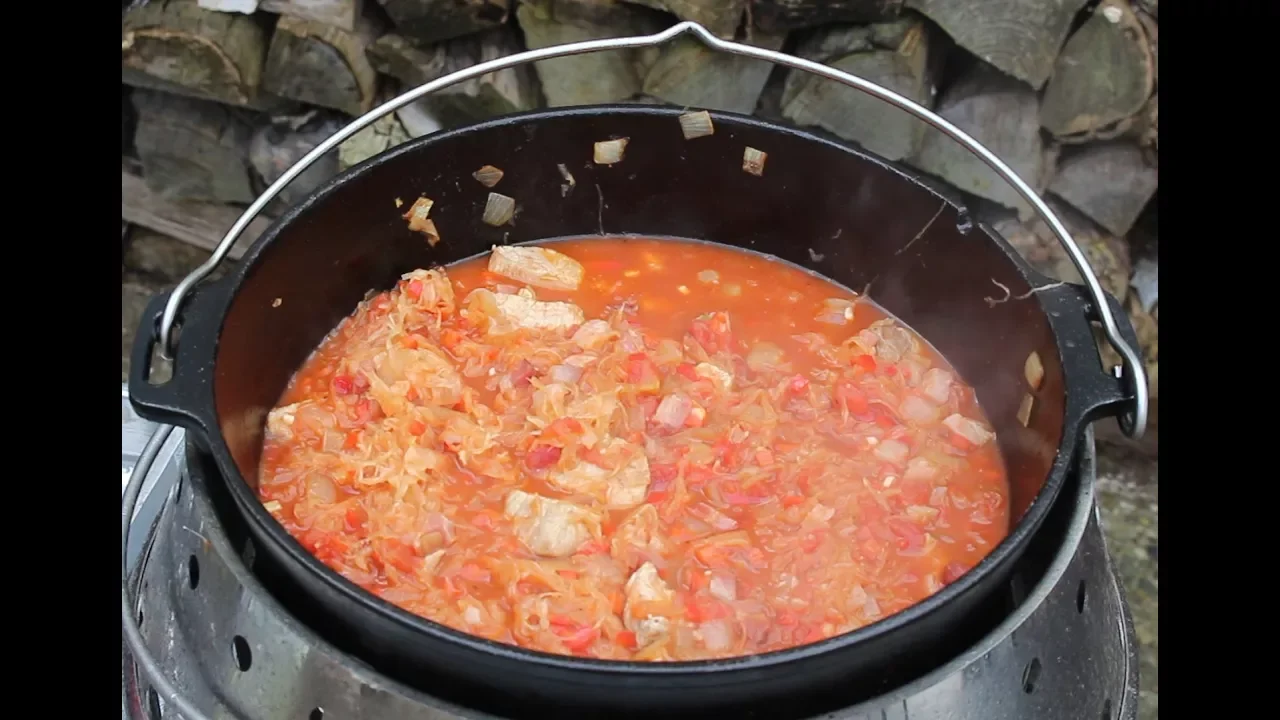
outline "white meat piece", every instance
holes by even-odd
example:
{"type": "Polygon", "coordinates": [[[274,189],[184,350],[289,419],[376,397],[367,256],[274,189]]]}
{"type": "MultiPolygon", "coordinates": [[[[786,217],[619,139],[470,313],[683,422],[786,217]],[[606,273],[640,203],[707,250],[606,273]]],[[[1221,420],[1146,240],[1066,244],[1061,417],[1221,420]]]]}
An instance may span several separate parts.
{"type": "Polygon", "coordinates": [[[601,442],[600,450],[603,454],[630,459],[613,471],[586,461],[581,461],[572,468],[553,475],[550,479],[553,484],[567,491],[591,495],[605,501],[610,507],[620,509],[631,508],[642,503],[647,495],[650,481],[650,471],[648,461],[642,448],[618,438],[610,438],[601,442]]]}
{"type": "Polygon", "coordinates": [[[571,339],[577,345],[584,350],[598,350],[610,341],[618,338],[618,333],[605,320],[593,319],[586,322],[576,330],[571,339]]]}
{"type": "Polygon", "coordinates": [[[695,365],[695,374],[699,377],[705,379],[710,380],[717,390],[724,392],[732,389],[733,381],[733,375],[716,365],[706,362],[702,362],[695,365]]]}
{"type": "Polygon", "coordinates": [[[487,266],[489,271],[533,286],[553,290],[571,291],[579,289],[586,271],[579,262],[557,251],[540,247],[518,246],[494,246],[487,266]]]}
{"type": "Polygon", "coordinates": [[[532,330],[565,330],[583,324],[584,314],[581,308],[571,303],[538,301],[526,288],[515,294],[496,294],[486,289],[480,288],[472,291],[467,298],[469,307],[474,307],[491,319],[485,332],[490,336],[508,334],[521,329],[532,330]]]}
{"type": "Polygon", "coordinates": [[[929,399],[940,405],[946,403],[950,396],[950,391],[954,378],[950,372],[937,368],[930,368],[924,375],[921,385],[921,392],[929,399]]]}
{"type": "Polygon", "coordinates": [[[938,468],[930,461],[922,457],[915,457],[908,462],[906,470],[903,477],[908,480],[916,480],[933,481],[938,475],[938,468]]]}
{"type": "Polygon", "coordinates": [[[517,535],[532,552],[545,557],[567,557],[575,552],[592,537],[599,527],[599,517],[579,505],[513,489],[507,497],[504,509],[506,516],[514,521],[517,535]]]}
{"type": "Polygon", "coordinates": [[[889,320],[882,320],[874,323],[866,329],[859,333],[859,338],[868,344],[873,346],[877,357],[887,362],[894,363],[917,349],[917,344],[911,332],[889,320]]]}
{"type": "Polygon", "coordinates": [[[670,621],[666,615],[674,610],[675,594],[659,576],[656,568],[651,562],[645,562],[631,576],[625,585],[626,599],[624,607],[624,625],[637,634],[637,646],[642,648],[664,638],[669,631],[670,621]]]}
{"type": "Polygon", "coordinates": [[[963,416],[959,414],[951,414],[942,421],[943,425],[975,446],[983,446],[996,436],[980,422],[963,416]]]}
{"type": "Polygon", "coordinates": [[[292,437],[292,429],[300,403],[295,403],[276,408],[270,411],[267,416],[266,425],[268,436],[277,440],[286,440],[292,437]]]}

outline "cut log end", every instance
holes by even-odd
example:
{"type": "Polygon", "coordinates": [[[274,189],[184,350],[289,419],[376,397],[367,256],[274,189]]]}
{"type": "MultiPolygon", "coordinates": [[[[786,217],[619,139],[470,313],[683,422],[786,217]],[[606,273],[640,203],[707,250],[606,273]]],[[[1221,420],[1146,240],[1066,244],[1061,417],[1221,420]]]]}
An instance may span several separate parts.
{"type": "Polygon", "coordinates": [[[377,89],[377,74],[364,51],[374,40],[378,33],[377,23],[369,18],[363,19],[357,31],[349,32],[339,28],[285,15],[279,20],[267,57],[264,84],[273,93],[310,104],[341,111],[353,115],[360,115],[371,109],[377,89]]]}
{"type": "Polygon", "coordinates": [[[1129,130],[1153,92],[1155,81],[1154,57],[1143,24],[1127,3],[1120,0],[1104,0],[1084,24],[1067,42],[1056,63],[1054,73],[1045,89],[1042,111],[1042,126],[1062,141],[1075,142],[1115,137],[1129,130]]]}
{"type": "Polygon", "coordinates": [[[400,33],[421,43],[434,43],[466,35],[502,25],[506,22],[511,11],[512,0],[378,0],[400,33]]]}
{"type": "MultiPolygon", "coordinates": [[[[977,140],[1003,160],[1022,179],[1038,192],[1044,188],[1049,158],[1039,133],[1039,102],[1036,94],[1029,86],[977,62],[968,72],[957,79],[939,101],[937,112],[977,140]]],[[[909,161],[915,166],[947,181],[961,190],[1017,210],[1022,217],[1030,217],[1031,207],[1012,187],[983,161],[937,130],[927,128],[919,152],[909,161]]]]}
{"type": "Polygon", "coordinates": [[[155,2],[134,7],[125,14],[122,23],[122,80],[140,87],[174,87],[186,94],[240,106],[254,106],[258,101],[267,36],[261,17],[203,9],[193,0],[177,0],[164,3],[155,2]]]}
{"type": "Polygon", "coordinates": [[[245,118],[226,106],[213,102],[154,92],[137,90],[132,95],[137,112],[137,121],[134,141],[148,187],[162,199],[236,203],[250,202],[255,198],[248,169],[248,148],[252,130],[245,118]]]}
{"type": "MultiPolygon", "coordinates": [[[[626,101],[641,92],[641,54],[629,51],[587,54],[537,62],[535,67],[547,104],[554,107],[626,101]]],[[[580,41],[651,33],[660,29],[651,13],[636,11],[627,13],[627,23],[591,24],[572,24],[558,20],[544,8],[522,3],[517,7],[517,17],[527,45],[531,50],[580,41]]]]}
{"type": "MultiPolygon", "coordinates": [[[[694,107],[749,114],[755,109],[773,68],[769,63],[709,51],[698,39],[680,38],[666,48],[645,77],[643,93],[676,106],[694,107]]],[[[758,32],[753,34],[750,44],[772,50],[782,49],[786,35],[771,35],[758,32]]]]}
{"type": "MultiPolygon", "coordinates": [[[[782,113],[785,118],[799,125],[819,126],[890,160],[901,160],[917,152],[925,125],[903,111],[837,83],[808,74],[792,72],[788,76],[782,97],[782,113]]],[[[870,39],[859,33],[845,33],[843,28],[824,29],[819,33],[842,33],[847,44],[842,53],[840,43],[825,39],[811,39],[812,48],[821,48],[825,64],[882,85],[926,106],[932,105],[933,78],[930,48],[932,39],[924,23],[916,19],[872,27],[870,39]]]]}
{"type": "Polygon", "coordinates": [[[906,0],[907,6],[920,12],[935,22],[960,46],[1004,72],[1029,84],[1036,89],[1042,88],[1052,72],[1059,51],[1067,37],[1074,16],[1085,4],[1087,0],[983,0],[979,3],[950,0],[906,0]]]}
{"type": "Polygon", "coordinates": [[[1133,142],[1117,140],[1088,146],[1063,155],[1056,175],[1049,187],[1049,192],[1059,197],[1109,231],[1120,236],[1127,234],[1158,187],[1158,171],[1148,163],[1141,149],[1133,142]]]}
{"type": "Polygon", "coordinates": [[[882,22],[896,18],[901,11],[903,0],[845,0],[841,2],[829,2],[825,0],[751,0],[751,14],[757,28],[772,33],[783,33],[788,31],[811,28],[829,24],[848,23],[862,24],[882,22]]]}

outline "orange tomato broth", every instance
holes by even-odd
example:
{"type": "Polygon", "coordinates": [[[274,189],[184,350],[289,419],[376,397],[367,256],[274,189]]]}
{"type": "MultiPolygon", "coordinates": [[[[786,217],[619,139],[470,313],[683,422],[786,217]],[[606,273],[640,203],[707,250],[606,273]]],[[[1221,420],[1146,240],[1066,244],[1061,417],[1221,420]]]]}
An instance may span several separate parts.
{"type": "Polygon", "coordinates": [[[568,301],[644,346],[632,353],[620,338],[588,354],[570,340],[576,330],[519,333],[502,341],[487,341],[466,296],[478,287],[509,293],[526,285],[487,271],[487,255],[446,267],[456,301],[423,306],[436,292],[421,272],[370,298],[328,337],[297,373],[272,414],[260,469],[260,498],[289,532],[328,566],[360,586],[416,614],[472,634],[545,652],[621,660],[699,660],[780,650],[846,633],[918,603],[975,565],[1008,534],[1008,485],[998,446],[974,395],[936,351],[867,299],[799,268],[749,252],[692,241],[605,238],[544,244],[582,263],[585,278],[574,292],[532,288],[538,301],[568,301]],[[568,502],[594,513],[573,553],[548,558],[532,551],[504,505],[513,490],[568,502]],[[430,408],[434,392],[417,376],[391,397],[370,387],[383,348],[437,348],[464,375],[462,396],[445,411],[430,408]],[[597,357],[570,391],[579,403],[606,389],[619,399],[612,416],[592,422],[561,419],[537,428],[534,394],[566,356],[597,357]],[[614,474],[640,452],[648,464],[648,483],[640,504],[620,508],[549,479],[587,460],[614,474]],[[678,429],[655,422],[658,406],[671,394],[694,406],[678,429]],[[599,439],[615,435],[631,455],[610,458],[599,439]],[[730,386],[706,374],[701,359],[728,371],[730,386]]]}

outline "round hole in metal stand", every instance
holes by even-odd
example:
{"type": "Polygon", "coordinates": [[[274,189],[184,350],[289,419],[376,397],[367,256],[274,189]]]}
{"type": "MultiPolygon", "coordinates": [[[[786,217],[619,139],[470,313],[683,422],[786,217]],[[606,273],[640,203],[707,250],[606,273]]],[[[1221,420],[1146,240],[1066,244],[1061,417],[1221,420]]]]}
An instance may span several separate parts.
{"type": "Polygon", "coordinates": [[[310,712],[309,716],[309,720],[321,720],[324,716],[324,711],[321,707],[316,707],[310,712]]]}
{"type": "Polygon", "coordinates": [[[1101,720],[1112,720],[1112,700],[1108,697],[1104,702],[1101,716],[1101,720]]]}
{"type": "Polygon", "coordinates": [[[248,671],[252,664],[252,653],[249,645],[246,639],[242,636],[236,635],[233,639],[233,655],[238,668],[242,671],[248,671]]]}
{"type": "Polygon", "coordinates": [[[147,699],[148,711],[151,717],[155,720],[159,720],[162,716],[162,710],[159,697],[157,691],[153,688],[148,688],[147,695],[147,699]]]}
{"type": "Polygon", "coordinates": [[[195,555],[190,555],[187,563],[188,575],[188,583],[190,588],[194,590],[198,587],[200,578],[200,572],[198,560],[195,555]]]}
{"type": "Polygon", "coordinates": [[[1024,692],[1028,694],[1034,692],[1037,683],[1041,672],[1041,664],[1038,658],[1033,658],[1024,670],[1022,682],[1024,692]]]}
{"type": "Polygon", "coordinates": [[[137,621],[140,630],[143,623],[144,617],[144,611],[140,608],[137,614],[137,621]]]}
{"type": "Polygon", "coordinates": [[[1078,612],[1082,614],[1084,611],[1087,593],[1085,580],[1081,580],[1078,586],[1076,597],[1076,605],[1078,612]]]}

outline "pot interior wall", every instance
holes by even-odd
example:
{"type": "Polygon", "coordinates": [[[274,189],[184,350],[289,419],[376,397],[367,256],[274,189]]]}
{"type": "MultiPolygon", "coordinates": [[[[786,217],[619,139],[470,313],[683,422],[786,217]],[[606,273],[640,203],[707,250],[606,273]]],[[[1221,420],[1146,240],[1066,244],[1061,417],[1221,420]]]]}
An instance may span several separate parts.
{"type": "Polygon", "coordinates": [[[275,404],[293,372],[324,337],[371,289],[386,290],[405,271],[473,256],[495,245],[569,236],[622,233],[696,238],[765,252],[810,269],[858,291],[870,285],[870,297],[929,339],[974,386],[998,433],[1010,474],[1014,517],[1022,514],[1044,482],[1059,445],[1063,423],[1063,377],[1052,331],[1037,300],[989,302],[1028,291],[1028,280],[1006,245],[931,190],[897,170],[833,142],[745,118],[717,116],[715,135],[688,141],[681,134],[676,110],[628,106],[555,111],[515,117],[416,141],[347,173],[276,224],[237,272],[238,288],[220,335],[214,386],[219,423],[244,478],[255,483],[264,413],[275,404]],[[496,191],[514,197],[520,208],[512,225],[495,229],[480,222],[488,191],[470,175],[488,163],[506,172],[496,191]],[[1025,391],[1024,362],[1032,350],[1041,356],[1046,373],[1029,428],[1015,419],[1025,391]],[[432,249],[421,234],[409,232],[401,215],[421,194],[436,201],[431,213],[443,240],[432,249]],[[625,160],[613,167],[592,164],[594,141],[629,137],[625,160]],[[769,153],[762,178],[740,169],[747,145],[769,153]]]}

